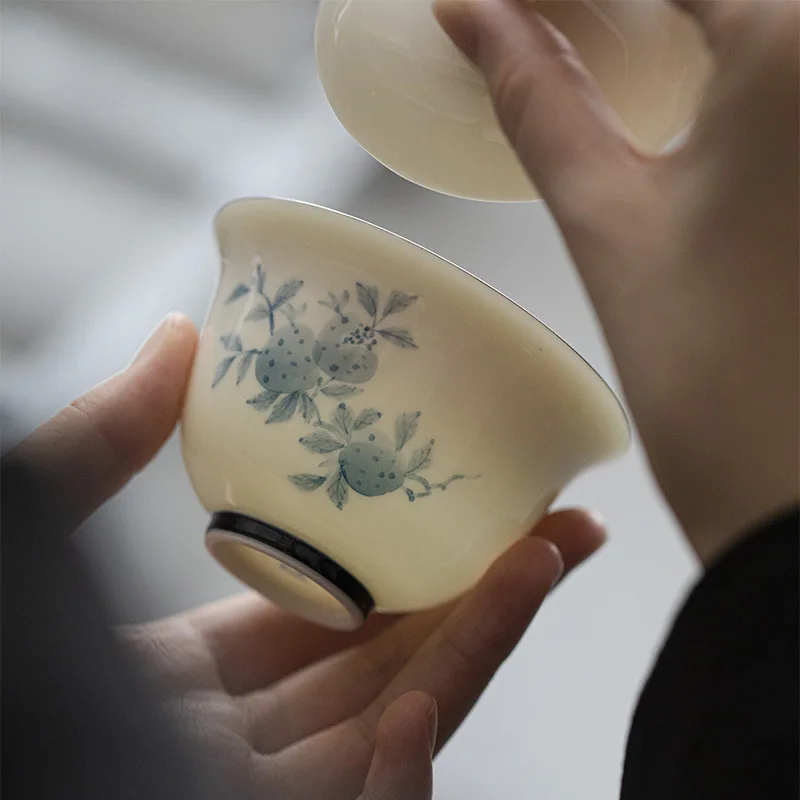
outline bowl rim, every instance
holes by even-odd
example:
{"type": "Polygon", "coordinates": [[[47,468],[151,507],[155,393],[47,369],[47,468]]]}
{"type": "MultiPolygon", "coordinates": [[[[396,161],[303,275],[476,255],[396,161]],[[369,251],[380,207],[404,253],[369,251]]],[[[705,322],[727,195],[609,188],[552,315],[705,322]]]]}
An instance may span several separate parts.
{"type": "Polygon", "coordinates": [[[522,305],[483,279],[452,261],[428,248],[377,224],[344,212],[312,202],[289,198],[273,196],[246,195],[228,201],[219,207],[213,218],[213,229],[218,241],[222,227],[221,217],[233,207],[255,204],[273,205],[279,207],[303,207],[308,208],[321,215],[341,220],[347,220],[356,228],[365,227],[390,240],[403,242],[445,266],[454,269],[475,281],[524,313],[577,357],[601,385],[614,401],[627,430],[626,448],[630,446],[633,435],[632,423],[621,399],[616,392],[588,360],[554,330],[522,305]]]}

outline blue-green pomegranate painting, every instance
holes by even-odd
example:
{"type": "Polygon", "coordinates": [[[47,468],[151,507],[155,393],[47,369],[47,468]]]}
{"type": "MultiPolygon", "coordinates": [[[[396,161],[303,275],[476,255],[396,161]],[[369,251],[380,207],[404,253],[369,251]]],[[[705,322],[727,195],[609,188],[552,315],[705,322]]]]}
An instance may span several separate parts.
{"type": "Polygon", "coordinates": [[[383,303],[378,287],[355,283],[355,301],[347,289],[317,302],[331,313],[318,331],[301,321],[308,307],[292,303],[305,284],[296,278],[282,283],[274,294],[267,291],[266,271],[257,260],[250,283],[237,285],[225,302],[233,304],[248,296],[257,300],[243,320],[268,328],[269,337],[262,347],[246,347],[240,333],[225,334],[219,340],[227,352],[216,368],[211,388],[218,386],[231,372],[239,386],[252,372],[262,391],[246,400],[253,410],[265,415],[265,424],[285,423],[299,415],[313,430],[298,441],[309,452],[327,456],[314,472],[287,476],[299,490],[312,492],[325,487],[330,500],[341,511],[352,492],[365,497],[377,497],[403,490],[410,502],[448,488],[452,482],[476,476],[456,474],[441,482],[433,482],[423,474],[431,466],[435,442],[433,438],[409,453],[406,447],[417,432],[421,411],[401,413],[394,422],[391,436],[383,430],[383,415],[378,409],[366,408],[357,413],[344,399],[362,394],[379,369],[381,351],[387,347],[418,350],[411,331],[393,320],[418,301],[418,295],[392,289],[383,303]],[[322,415],[328,405],[332,411],[322,415]]]}

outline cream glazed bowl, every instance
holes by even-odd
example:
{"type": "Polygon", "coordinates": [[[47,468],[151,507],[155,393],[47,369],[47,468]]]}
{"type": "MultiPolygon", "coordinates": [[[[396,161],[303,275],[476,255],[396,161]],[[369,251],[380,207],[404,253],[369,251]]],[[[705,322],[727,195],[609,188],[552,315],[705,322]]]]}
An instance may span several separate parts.
{"type": "Polygon", "coordinates": [[[297,615],[331,628],[356,629],[371,611],[408,612],[442,604],[472,587],[496,557],[528,532],[564,486],[586,468],[624,453],[630,440],[627,419],[613,392],[581,357],[540,321],[469,273],[401,237],[347,215],[300,202],[275,199],[243,199],[225,206],[215,219],[222,273],[201,339],[182,417],[182,447],[187,470],[202,504],[212,516],[205,538],[211,554],[238,579],[297,615]]]}

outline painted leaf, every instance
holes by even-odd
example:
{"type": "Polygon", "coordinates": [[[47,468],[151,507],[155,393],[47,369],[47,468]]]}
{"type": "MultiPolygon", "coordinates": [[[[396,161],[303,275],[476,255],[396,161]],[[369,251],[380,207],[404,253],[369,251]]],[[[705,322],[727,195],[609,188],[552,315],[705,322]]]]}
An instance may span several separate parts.
{"type": "Polygon", "coordinates": [[[351,408],[345,403],[340,403],[333,415],[332,419],[335,426],[347,437],[349,437],[353,424],[353,413],[351,408]]]}
{"type": "Polygon", "coordinates": [[[304,315],[307,309],[307,303],[303,303],[300,307],[296,309],[292,312],[295,317],[300,317],[304,315]]]}
{"type": "Polygon", "coordinates": [[[398,313],[406,309],[418,299],[418,295],[413,295],[397,290],[393,290],[390,295],[383,312],[383,317],[398,313]]]}
{"type": "Polygon", "coordinates": [[[316,420],[318,424],[321,420],[321,415],[315,399],[309,396],[311,409],[313,413],[313,418],[316,420]]]}
{"type": "Polygon", "coordinates": [[[252,406],[258,411],[264,411],[268,410],[280,395],[280,393],[272,390],[265,390],[258,395],[248,400],[247,403],[252,406]]]}
{"type": "Polygon", "coordinates": [[[360,412],[353,425],[353,430],[360,430],[376,423],[383,415],[375,409],[368,408],[360,412]]]}
{"type": "Polygon", "coordinates": [[[412,412],[399,415],[396,421],[395,431],[396,435],[396,444],[397,450],[401,450],[414,436],[418,427],[421,412],[412,412]]]}
{"type": "Polygon", "coordinates": [[[333,310],[338,311],[339,309],[339,300],[333,292],[328,292],[328,297],[330,301],[330,306],[333,310]]]}
{"type": "Polygon", "coordinates": [[[300,400],[301,402],[301,411],[303,418],[306,422],[311,422],[316,418],[317,420],[320,416],[314,401],[307,392],[302,392],[300,400]]]}
{"type": "Polygon", "coordinates": [[[266,424],[285,422],[292,419],[297,409],[300,392],[293,392],[286,395],[280,400],[275,403],[269,416],[266,421],[266,424]]]}
{"type": "Polygon", "coordinates": [[[435,442],[432,439],[428,444],[420,448],[414,450],[408,462],[408,472],[413,473],[427,468],[431,463],[433,447],[435,442]]]}
{"type": "Polygon", "coordinates": [[[409,331],[401,328],[383,328],[375,331],[384,339],[394,345],[403,348],[418,349],[409,331]]]}
{"type": "Polygon", "coordinates": [[[329,397],[345,397],[354,395],[363,392],[362,388],[349,385],[330,385],[321,389],[322,394],[329,397]]]}
{"type": "Polygon", "coordinates": [[[331,500],[338,509],[342,510],[347,501],[349,492],[348,486],[342,474],[340,472],[333,481],[328,485],[328,494],[331,500]]]}
{"type": "Polygon", "coordinates": [[[249,293],[250,289],[247,285],[243,283],[239,283],[233,290],[227,300],[225,304],[229,304],[236,301],[236,300],[249,293]]]}
{"type": "Polygon", "coordinates": [[[283,284],[277,292],[273,301],[273,309],[275,310],[279,308],[294,297],[304,284],[304,281],[293,279],[283,284]]]}
{"type": "Polygon", "coordinates": [[[301,490],[310,492],[315,490],[324,484],[326,477],[312,474],[296,474],[288,476],[290,481],[301,490]]]}
{"type": "Polygon", "coordinates": [[[330,302],[322,300],[318,300],[318,304],[324,307],[328,308],[332,310],[335,310],[333,305],[330,302]]]}
{"type": "Polygon", "coordinates": [[[344,290],[342,294],[341,304],[344,308],[349,302],[350,298],[350,294],[348,290],[344,290]]]}
{"type": "Polygon", "coordinates": [[[242,352],[243,348],[241,337],[235,334],[229,334],[220,337],[220,341],[227,350],[237,352],[242,352]]]}
{"type": "Polygon", "coordinates": [[[238,386],[246,376],[253,359],[258,353],[260,351],[251,349],[246,352],[239,364],[236,382],[238,386]]]}
{"type": "Polygon", "coordinates": [[[269,308],[264,304],[260,304],[252,309],[245,318],[245,321],[257,321],[269,317],[269,308]]]}
{"type": "Polygon", "coordinates": [[[230,356],[220,361],[216,369],[212,383],[212,388],[216,387],[225,376],[236,358],[236,356],[230,356]]]}
{"type": "Polygon", "coordinates": [[[360,283],[356,283],[358,299],[363,308],[373,317],[377,315],[379,299],[379,291],[377,287],[373,286],[366,286],[360,283]]]}
{"type": "Polygon", "coordinates": [[[300,438],[300,442],[304,447],[312,452],[323,454],[330,453],[342,449],[344,445],[328,433],[321,431],[316,431],[311,434],[300,438]]]}

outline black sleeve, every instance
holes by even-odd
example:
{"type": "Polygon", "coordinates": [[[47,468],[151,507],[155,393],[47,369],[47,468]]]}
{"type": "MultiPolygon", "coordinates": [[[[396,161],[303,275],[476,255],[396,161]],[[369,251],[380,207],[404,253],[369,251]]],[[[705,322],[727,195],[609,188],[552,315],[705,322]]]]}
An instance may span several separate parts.
{"type": "Polygon", "coordinates": [[[800,745],[798,637],[799,514],[795,511],[773,520],[745,538],[710,569],[694,589],[678,617],[641,696],[630,731],[622,785],[622,800],[783,800],[796,800],[800,794],[800,745]]]}

